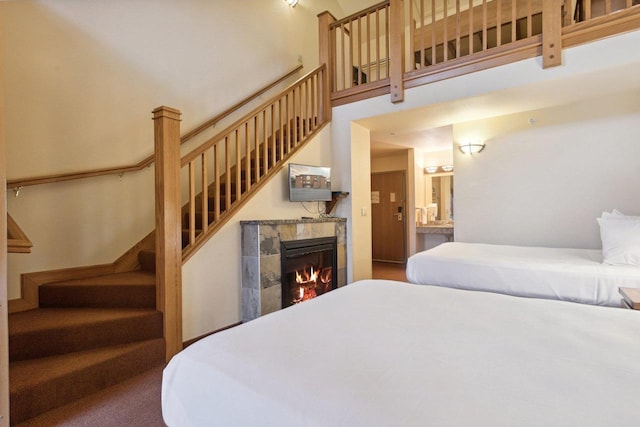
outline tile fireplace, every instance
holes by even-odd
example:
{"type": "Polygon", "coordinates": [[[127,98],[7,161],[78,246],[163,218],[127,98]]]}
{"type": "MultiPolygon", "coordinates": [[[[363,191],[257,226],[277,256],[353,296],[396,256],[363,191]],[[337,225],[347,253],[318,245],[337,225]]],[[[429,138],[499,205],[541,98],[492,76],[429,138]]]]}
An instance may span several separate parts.
{"type": "Polygon", "coordinates": [[[346,284],[346,218],[318,218],[317,219],[241,221],[242,239],[242,321],[246,322],[260,316],[304,301],[346,284]]]}

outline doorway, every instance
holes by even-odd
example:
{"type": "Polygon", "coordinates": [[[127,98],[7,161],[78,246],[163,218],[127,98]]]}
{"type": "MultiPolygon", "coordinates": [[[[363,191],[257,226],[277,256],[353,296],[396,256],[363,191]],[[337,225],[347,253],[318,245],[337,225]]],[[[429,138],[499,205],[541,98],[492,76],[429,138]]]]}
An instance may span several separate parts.
{"type": "Polygon", "coordinates": [[[406,259],[406,204],[405,171],[371,173],[371,209],[372,231],[372,260],[376,261],[396,263],[405,263],[406,259]]]}

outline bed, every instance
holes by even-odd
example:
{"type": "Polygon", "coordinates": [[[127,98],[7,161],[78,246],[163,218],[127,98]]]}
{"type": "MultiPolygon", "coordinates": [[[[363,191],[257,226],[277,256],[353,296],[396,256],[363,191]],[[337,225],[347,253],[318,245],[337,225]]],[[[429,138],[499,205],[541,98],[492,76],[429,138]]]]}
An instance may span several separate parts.
{"type": "Polygon", "coordinates": [[[587,304],[620,307],[622,300],[617,288],[622,287],[640,288],[640,268],[635,266],[602,264],[602,250],[527,247],[473,243],[450,242],[411,256],[408,260],[406,269],[407,281],[418,284],[444,286],[464,289],[496,292],[519,296],[554,299],[587,304]]]}
{"type": "Polygon", "coordinates": [[[540,299],[521,298],[498,294],[380,280],[366,280],[351,284],[329,293],[200,340],[174,357],[163,371],[162,408],[165,422],[170,426],[469,426],[638,426],[637,400],[640,395],[640,312],[540,299]]]}

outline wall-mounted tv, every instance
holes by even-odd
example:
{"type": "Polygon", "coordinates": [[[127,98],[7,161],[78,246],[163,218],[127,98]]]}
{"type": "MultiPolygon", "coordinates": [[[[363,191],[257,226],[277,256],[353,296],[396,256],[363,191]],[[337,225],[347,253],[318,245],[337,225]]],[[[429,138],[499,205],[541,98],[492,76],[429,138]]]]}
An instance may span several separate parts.
{"type": "Polygon", "coordinates": [[[324,201],[330,201],[332,198],[331,188],[330,167],[324,167],[289,163],[288,184],[289,182],[289,200],[293,202],[324,201]]]}

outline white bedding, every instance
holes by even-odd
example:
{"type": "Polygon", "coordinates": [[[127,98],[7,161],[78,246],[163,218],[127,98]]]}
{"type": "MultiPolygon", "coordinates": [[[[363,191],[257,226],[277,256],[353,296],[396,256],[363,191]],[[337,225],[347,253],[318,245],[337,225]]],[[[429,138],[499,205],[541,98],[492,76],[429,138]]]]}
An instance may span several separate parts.
{"type": "Polygon", "coordinates": [[[163,372],[162,405],[164,419],[170,427],[187,426],[439,426],[638,426],[637,404],[640,393],[640,313],[636,311],[427,286],[388,281],[361,281],[201,340],[174,357],[163,372]]]}
{"type": "Polygon", "coordinates": [[[602,264],[602,254],[599,250],[529,247],[451,242],[411,256],[407,262],[406,275],[409,282],[427,285],[437,285],[464,289],[490,291],[519,296],[554,299],[588,304],[621,307],[621,297],[618,291],[618,287],[629,287],[640,288],[640,268],[631,266],[617,266],[602,264]]]}

